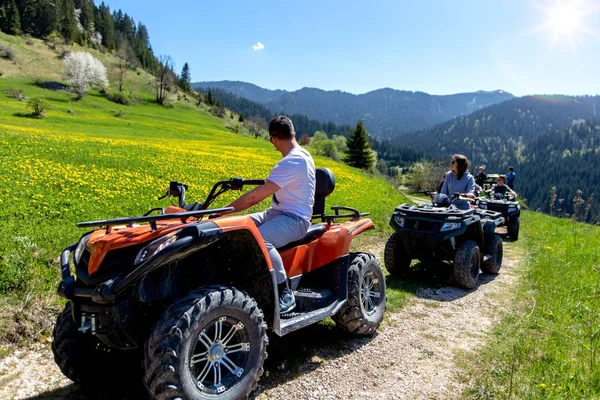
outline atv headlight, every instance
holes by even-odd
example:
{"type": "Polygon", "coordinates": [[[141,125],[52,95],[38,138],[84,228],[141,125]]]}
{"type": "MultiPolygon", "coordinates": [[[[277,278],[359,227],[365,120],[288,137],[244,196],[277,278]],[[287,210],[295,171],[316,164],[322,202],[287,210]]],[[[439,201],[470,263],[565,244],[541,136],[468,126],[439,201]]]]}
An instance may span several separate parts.
{"type": "Polygon", "coordinates": [[[137,255],[134,263],[138,264],[146,260],[151,258],[160,252],[168,246],[173,243],[177,240],[177,235],[180,231],[174,231],[160,238],[155,240],[148,245],[141,249],[137,255]]]}
{"type": "Polygon", "coordinates": [[[405,220],[403,216],[399,215],[395,215],[394,218],[395,223],[400,227],[404,227],[404,224],[405,220]]]}
{"type": "Polygon", "coordinates": [[[92,233],[89,233],[81,238],[74,252],[73,260],[74,258],[75,265],[78,265],[87,243],[92,233]]]}
{"type": "Polygon", "coordinates": [[[440,228],[440,232],[449,231],[460,228],[461,224],[462,223],[454,222],[447,222],[443,224],[441,230],[440,228]]]}

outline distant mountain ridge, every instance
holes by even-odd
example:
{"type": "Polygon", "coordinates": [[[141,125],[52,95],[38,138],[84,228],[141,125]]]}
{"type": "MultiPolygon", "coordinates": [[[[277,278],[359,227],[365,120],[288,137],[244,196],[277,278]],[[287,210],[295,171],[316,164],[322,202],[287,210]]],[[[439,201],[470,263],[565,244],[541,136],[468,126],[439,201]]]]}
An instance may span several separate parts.
{"type": "Polygon", "coordinates": [[[234,94],[262,104],[272,111],[293,114],[302,114],[323,122],[333,122],[339,125],[354,125],[358,120],[363,119],[371,135],[384,139],[392,138],[401,133],[423,129],[459,116],[465,115],[491,105],[515,98],[512,94],[501,90],[454,94],[450,95],[432,95],[422,92],[405,91],[385,88],[358,95],[337,90],[329,91],[313,88],[304,88],[296,91],[274,90],[265,89],[253,84],[237,81],[209,81],[192,83],[195,89],[219,88],[234,94]]]}

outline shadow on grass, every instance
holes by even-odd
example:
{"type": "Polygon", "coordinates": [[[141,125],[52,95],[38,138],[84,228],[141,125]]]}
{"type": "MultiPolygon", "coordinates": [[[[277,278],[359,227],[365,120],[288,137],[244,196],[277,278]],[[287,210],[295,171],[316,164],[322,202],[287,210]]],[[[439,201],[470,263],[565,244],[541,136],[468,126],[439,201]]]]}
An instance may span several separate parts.
{"type": "Polygon", "coordinates": [[[27,118],[40,119],[44,118],[44,115],[40,115],[32,113],[28,113],[18,112],[13,114],[14,116],[23,118],[27,118]]]}

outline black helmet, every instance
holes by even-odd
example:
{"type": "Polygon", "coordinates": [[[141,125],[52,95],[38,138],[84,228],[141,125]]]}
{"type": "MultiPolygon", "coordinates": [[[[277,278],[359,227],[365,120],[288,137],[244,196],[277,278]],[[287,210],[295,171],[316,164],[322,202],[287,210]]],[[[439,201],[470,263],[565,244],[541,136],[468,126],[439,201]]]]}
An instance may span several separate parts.
{"type": "Polygon", "coordinates": [[[437,193],[432,199],[432,204],[436,207],[446,207],[450,205],[450,201],[447,195],[446,195],[442,193],[437,193]]]}

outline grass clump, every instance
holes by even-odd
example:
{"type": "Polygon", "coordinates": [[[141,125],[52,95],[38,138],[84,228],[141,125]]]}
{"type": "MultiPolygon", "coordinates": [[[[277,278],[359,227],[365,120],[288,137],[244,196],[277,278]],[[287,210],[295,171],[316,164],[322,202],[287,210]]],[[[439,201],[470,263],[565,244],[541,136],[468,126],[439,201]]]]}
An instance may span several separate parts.
{"type": "Polygon", "coordinates": [[[468,398],[477,398],[483,392],[498,398],[533,399],[546,398],[554,399],[600,398],[600,227],[528,212],[523,214],[521,228],[524,232],[525,241],[518,242],[526,258],[527,267],[523,274],[518,290],[513,291],[514,298],[510,309],[504,311],[502,321],[492,332],[493,341],[480,351],[479,357],[471,357],[466,366],[477,379],[475,384],[463,394],[468,398]]]}
{"type": "Polygon", "coordinates": [[[12,61],[15,61],[16,57],[14,52],[10,47],[2,45],[0,45],[0,58],[5,59],[12,61]]]}

